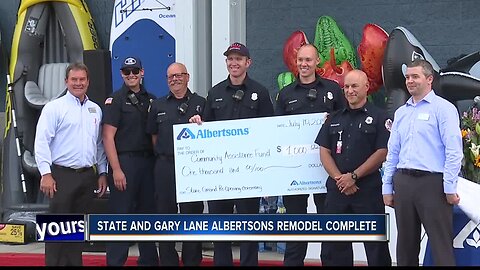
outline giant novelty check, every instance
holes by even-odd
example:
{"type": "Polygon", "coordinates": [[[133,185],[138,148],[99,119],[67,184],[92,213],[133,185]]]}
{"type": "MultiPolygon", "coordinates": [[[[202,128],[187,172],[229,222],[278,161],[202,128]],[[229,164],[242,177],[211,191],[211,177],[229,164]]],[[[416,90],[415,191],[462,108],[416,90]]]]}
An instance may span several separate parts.
{"type": "Polygon", "coordinates": [[[328,176],[320,161],[318,144],[313,143],[325,119],[326,113],[285,116],[265,117],[261,118],[205,122],[201,125],[193,124],[182,124],[173,126],[177,201],[182,202],[227,199],[284,195],[318,193],[326,192],[325,183],[328,176]]]}

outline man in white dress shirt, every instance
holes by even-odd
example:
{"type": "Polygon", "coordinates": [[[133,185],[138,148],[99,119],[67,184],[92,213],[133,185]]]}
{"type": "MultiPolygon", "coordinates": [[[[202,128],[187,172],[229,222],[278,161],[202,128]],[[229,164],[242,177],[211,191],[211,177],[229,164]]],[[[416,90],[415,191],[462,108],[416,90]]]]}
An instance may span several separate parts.
{"type": "MultiPolygon", "coordinates": [[[[106,190],[107,184],[105,175],[107,162],[102,142],[100,122],[102,118],[102,112],[100,107],[89,99],[86,94],[89,83],[88,69],[84,64],[76,63],[67,66],[65,79],[68,91],[65,95],[46,104],[42,111],[37,125],[35,141],[35,159],[41,176],[40,190],[50,198],[49,213],[67,214],[65,213],[87,214],[94,197],[94,190],[98,188],[98,193],[101,197],[106,190]]],[[[81,266],[84,243],[62,243],[45,243],[45,266],[81,266]]]]}

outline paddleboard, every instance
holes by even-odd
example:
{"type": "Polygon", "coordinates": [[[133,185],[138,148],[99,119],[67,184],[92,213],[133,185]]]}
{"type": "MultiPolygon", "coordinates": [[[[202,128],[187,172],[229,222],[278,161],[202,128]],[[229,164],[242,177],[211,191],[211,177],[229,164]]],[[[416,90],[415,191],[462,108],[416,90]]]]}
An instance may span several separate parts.
{"type": "Polygon", "coordinates": [[[169,65],[175,61],[175,21],[176,17],[175,8],[175,0],[115,0],[112,19],[110,38],[110,49],[112,56],[112,82],[113,90],[116,91],[122,86],[123,80],[120,74],[120,68],[122,63],[126,57],[133,56],[139,57],[142,63],[145,73],[142,83],[150,93],[160,97],[168,93],[168,88],[166,78],[166,72],[169,65]]]}

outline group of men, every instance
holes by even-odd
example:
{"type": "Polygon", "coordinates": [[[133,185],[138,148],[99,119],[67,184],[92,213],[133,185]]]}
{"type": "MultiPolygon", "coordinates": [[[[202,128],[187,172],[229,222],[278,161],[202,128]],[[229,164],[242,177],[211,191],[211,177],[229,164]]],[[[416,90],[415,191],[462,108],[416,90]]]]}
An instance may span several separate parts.
{"type": "MultiPolygon", "coordinates": [[[[385,205],[394,207],[398,228],[397,265],[417,265],[420,246],[420,225],[424,225],[431,242],[435,263],[439,265],[454,265],[452,242],[453,237],[452,205],[459,202],[455,184],[463,155],[457,110],[452,104],[437,96],[432,89],[433,69],[428,62],[418,59],[407,65],[406,86],[412,97],[397,111],[392,125],[385,112],[367,101],[369,83],[366,74],[359,70],[350,71],[345,77],[343,90],[336,82],[322,78],[314,72],[320,61],[316,47],[308,43],[298,49],[297,56],[298,78],[278,93],[274,106],[267,88],[246,74],[252,62],[249,51],[242,43],[232,43],[225,52],[228,77],[209,90],[206,100],[188,88],[189,74],[185,65],[173,62],[167,69],[168,94],[158,99],[146,90],[141,83],[144,72],[140,59],[134,56],[126,58],[120,70],[125,84],[106,99],[103,110],[86,96],[89,80],[87,67],[82,64],[71,64],[66,71],[67,94],[45,105],[38,122],[35,141],[35,158],[42,176],[40,188],[50,199],[50,213],[88,213],[94,198],[94,189],[101,197],[109,186],[109,212],[117,214],[153,213],[166,214],[201,214],[204,210],[203,202],[176,203],[175,167],[172,126],[176,124],[285,115],[326,112],[328,116],[314,142],[320,146],[320,159],[329,176],[326,183],[327,193],[313,194],[317,213],[338,214],[348,213],[365,214],[385,214],[385,205]],[[383,181],[379,170],[385,162],[383,181]]],[[[146,266],[178,266],[181,262],[173,242],[140,242],[138,264],[146,266]]],[[[46,265],[82,265],[82,245],[75,243],[47,243],[45,247],[46,265]]],[[[354,265],[352,242],[323,242],[321,252],[322,264],[327,266],[354,265]]],[[[208,201],[208,212],[214,214],[254,214],[259,212],[259,198],[208,201]]],[[[387,242],[364,242],[369,266],[390,266],[392,262],[387,242]]],[[[284,258],[284,266],[303,266],[308,242],[287,242],[284,258]]],[[[125,264],[130,246],[128,242],[107,243],[107,265],[120,266],[125,264]]],[[[181,261],[184,266],[199,266],[202,261],[202,242],[183,242],[181,261]]],[[[219,266],[233,266],[232,242],[214,242],[214,265],[219,266]]],[[[258,245],[256,241],[240,242],[240,266],[258,266],[258,245]]],[[[287,214],[306,214],[308,194],[283,196],[287,214]]]]}

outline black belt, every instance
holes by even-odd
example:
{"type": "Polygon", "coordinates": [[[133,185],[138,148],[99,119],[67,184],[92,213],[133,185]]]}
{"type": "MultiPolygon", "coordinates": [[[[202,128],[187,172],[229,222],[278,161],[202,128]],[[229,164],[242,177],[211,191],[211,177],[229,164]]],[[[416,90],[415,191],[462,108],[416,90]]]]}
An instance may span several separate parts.
{"type": "Polygon", "coordinates": [[[400,168],[396,170],[405,175],[407,175],[415,177],[421,177],[429,175],[432,175],[443,174],[438,172],[433,172],[421,170],[413,169],[400,168]]]}
{"type": "Polygon", "coordinates": [[[86,172],[90,170],[93,170],[94,168],[93,166],[89,167],[78,168],[78,169],[67,167],[55,164],[54,164],[51,166],[57,168],[71,171],[77,173],[81,173],[86,172]]]}
{"type": "Polygon", "coordinates": [[[172,155],[158,155],[155,157],[159,160],[164,161],[174,161],[174,156],[172,155]]]}
{"type": "Polygon", "coordinates": [[[126,155],[132,157],[151,157],[153,156],[153,152],[151,151],[127,151],[125,152],[121,152],[117,155],[126,155]]]}

